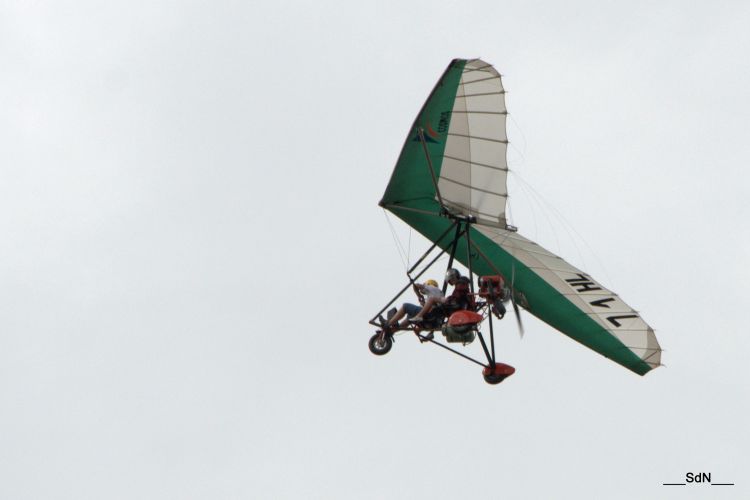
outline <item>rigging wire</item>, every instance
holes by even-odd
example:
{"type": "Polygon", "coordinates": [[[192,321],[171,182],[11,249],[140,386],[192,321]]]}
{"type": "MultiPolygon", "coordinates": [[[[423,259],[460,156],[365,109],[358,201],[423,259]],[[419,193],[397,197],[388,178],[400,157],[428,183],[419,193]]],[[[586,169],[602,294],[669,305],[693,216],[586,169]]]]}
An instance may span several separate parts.
{"type": "Polygon", "coordinates": [[[398,237],[395,229],[388,215],[387,210],[383,209],[384,214],[387,222],[390,228],[392,236],[396,245],[396,247],[403,265],[404,265],[405,271],[408,271],[408,257],[398,237]]]}
{"type": "MultiPolygon", "coordinates": [[[[539,229],[536,212],[532,204],[537,203],[538,208],[545,217],[556,240],[559,254],[560,241],[554,224],[547,213],[551,210],[561,224],[568,236],[568,240],[572,243],[578,256],[581,260],[581,267],[587,267],[585,258],[577,242],[576,237],[583,244],[602,270],[609,283],[613,282],[602,261],[588,243],[558,209],[545,198],[527,181],[514,169],[509,168],[509,172],[518,183],[517,184],[532,202],[530,206],[534,228],[534,232],[537,238],[539,229]]],[[[525,163],[525,153],[527,140],[520,125],[511,112],[507,114],[514,126],[514,130],[520,134],[523,143],[521,149],[515,146],[515,141],[508,141],[508,146],[520,156],[521,164],[525,163]]],[[[506,210],[512,215],[509,196],[506,210]]],[[[517,225],[514,219],[513,224],[517,225]]]]}
{"type": "Polygon", "coordinates": [[[567,234],[569,239],[572,243],[581,261],[581,267],[587,267],[585,258],[579,246],[576,242],[576,238],[583,244],[602,270],[609,283],[613,282],[603,262],[586,240],[554,205],[545,198],[529,183],[515,171],[514,174],[521,183],[520,185],[525,185],[527,191],[533,195],[552,227],[559,246],[559,240],[547,212],[551,211],[562,224],[561,225],[567,234]]]}
{"type": "Polygon", "coordinates": [[[543,216],[553,235],[555,240],[556,246],[554,249],[559,255],[561,249],[560,240],[555,225],[551,219],[542,201],[541,195],[538,194],[528,182],[524,180],[520,174],[514,172],[514,177],[517,178],[518,185],[531,203],[529,207],[530,208],[534,219],[535,233],[535,239],[539,239],[539,228],[537,224],[536,214],[537,210],[535,210],[534,203],[536,207],[543,216]]]}
{"type": "Polygon", "coordinates": [[[410,225],[409,228],[409,235],[408,244],[407,263],[407,269],[411,266],[410,255],[411,247],[412,233],[412,229],[410,225]]]}
{"type": "MultiPolygon", "coordinates": [[[[518,132],[521,137],[523,145],[522,144],[522,149],[517,148],[515,139],[512,142],[508,136],[508,131],[509,131],[506,120],[506,137],[508,141],[507,145],[509,149],[515,151],[518,155],[519,158],[517,162],[508,158],[507,149],[506,150],[506,165],[508,168],[508,174],[515,174],[516,165],[523,165],[526,163],[525,152],[527,145],[527,139],[520,125],[512,113],[508,112],[506,115],[514,126],[514,130],[518,132]]],[[[506,191],[509,195],[506,199],[506,210],[508,217],[512,225],[516,225],[514,215],[512,211],[510,191],[506,186],[506,191]]],[[[532,212],[534,219],[535,229],[536,227],[536,221],[535,214],[532,212]]]]}
{"type": "MultiPolygon", "coordinates": [[[[525,135],[519,123],[514,118],[513,114],[509,113],[507,115],[511,120],[515,126],[520,135],[523,140],[523,151],[515,146],[515,141],[509,141],[508,144],[511,148],[517,152],[521,158],[521,164],[525,163],[525,156],[524,151],[526,150],[527,142],[525,135]]],[[[507,133],[507,127],[506,129],[506,135],[507,133]]]]}

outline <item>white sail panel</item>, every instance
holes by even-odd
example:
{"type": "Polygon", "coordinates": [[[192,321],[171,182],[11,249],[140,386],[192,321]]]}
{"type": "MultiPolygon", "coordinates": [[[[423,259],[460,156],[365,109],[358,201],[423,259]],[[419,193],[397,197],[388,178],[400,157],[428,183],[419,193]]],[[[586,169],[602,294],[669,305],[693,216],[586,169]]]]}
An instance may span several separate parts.
{"type": "Polygon", "coordinates": [[[478,231],[493,241],[535,273],[585,314],[614,336],[626,347],[652,367],[660,366],[661,349],[652,328],[640,317],[639,313],[629,306],[617,295],[607,289],[585,273],[533,242],[514,232],[488,226],[476,225],[478,231]]]}
{"type": "Polygon", "coordinates": [[[491,65],[477,59],[466,63],[462,74],[452,112],[438,185],[444,204],[459,213],[474,216],[482,223],[502,227],[506,226],[505,214],[507,198],[507,147],[505,94],[500,75],[491,65]]]}

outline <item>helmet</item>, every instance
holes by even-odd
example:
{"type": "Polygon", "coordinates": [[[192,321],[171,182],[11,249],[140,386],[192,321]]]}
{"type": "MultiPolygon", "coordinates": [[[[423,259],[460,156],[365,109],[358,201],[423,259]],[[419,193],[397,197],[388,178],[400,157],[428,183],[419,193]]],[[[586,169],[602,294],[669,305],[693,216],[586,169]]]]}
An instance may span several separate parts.
{"type": "Polygon", "coordinates": [[[452,269],[448,269],[445,275],[445,280],[449,282],[457,279],[460,277],[460,273],[455,269],[451,268],[452,269]]]}
{"type": "Polygon", "coordinates": [[[434,287],[438,287],[438,283],[433,279],[429,279],[425,281],[425,285],[429,285],[434,287]]]}

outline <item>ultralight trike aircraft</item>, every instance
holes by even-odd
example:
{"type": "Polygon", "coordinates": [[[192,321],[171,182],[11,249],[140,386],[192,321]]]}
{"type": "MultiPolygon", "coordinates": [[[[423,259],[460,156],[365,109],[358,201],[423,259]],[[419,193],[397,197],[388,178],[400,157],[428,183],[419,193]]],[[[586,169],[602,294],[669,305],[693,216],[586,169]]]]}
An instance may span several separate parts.
{"type": "Polygon", "coordinates": [[[511,303],[521,332],[521,308],[575,340],[641,376],[660,365],[661,349],[652,328],[617,295],[580,270],[520,234],[506,221],[507,189],[507,146],[505,92],[500,74],[489,64],[479,59],[455,59],[449,65],[427,99],[410,130],[380,204],[434,243],[407,272],[409,283],[369,321],[377,330],[368,343],[370,350],[379,356],[390,351],[395,331],[410,330],[423,342],[430,342],[482,366],[484,379],[495,385],[514,373],[514,367],[496,361],[493,318],[503,318],[506,303],[511,303]],[[467,268],[471,292],[476,299],[475,308],[458,310],[438,306],[423,321],[393,328],[386,326],[389,314],[385,311],[448,251],[450,269],[456,260],[467,268]],[[479,339],[487,361],[479,361],[424,332],[441,331],[447,343],[464,345],[479,339]],[[442,250],[420,269],[421,264],[438,248],[442,250]]]}

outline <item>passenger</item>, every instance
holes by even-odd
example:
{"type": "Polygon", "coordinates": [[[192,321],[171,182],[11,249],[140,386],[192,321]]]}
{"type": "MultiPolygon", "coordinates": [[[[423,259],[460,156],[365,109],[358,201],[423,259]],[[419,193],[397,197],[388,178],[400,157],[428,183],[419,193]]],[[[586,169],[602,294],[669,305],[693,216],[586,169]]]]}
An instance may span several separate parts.
{"type": "MultiPolygon", "coordinates": [[[[421,321],[424,315],[431,309],[433,304],[444,298],[442,290],[438,287],[438,283],[432,279],[428,279],[423,284],[415,283],[413,288],[418,297],[422,307],[409,303],[405,303],[387,320],[386,327],[390,328],[406,315],[413,323],[415,317],[419,316],[421,321]]],[[[406,322],[398,326],[403,327],[409,326],[406,322]]]]}

